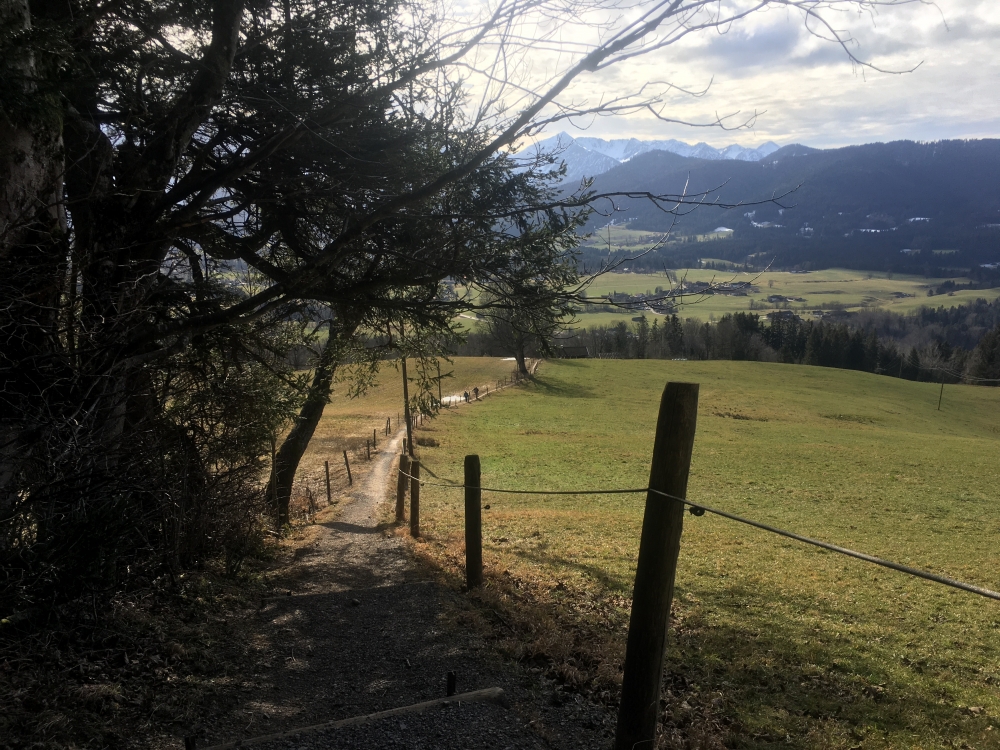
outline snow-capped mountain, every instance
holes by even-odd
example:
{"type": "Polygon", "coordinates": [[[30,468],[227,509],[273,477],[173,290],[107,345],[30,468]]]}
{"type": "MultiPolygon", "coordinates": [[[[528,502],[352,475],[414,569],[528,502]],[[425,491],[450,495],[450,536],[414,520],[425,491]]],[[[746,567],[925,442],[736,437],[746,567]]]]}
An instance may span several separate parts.
{"type": "Polygon", "coordinates": [[[652,151],[666,151],[683,157],[712,160],[760,161],[779,149],[777,144],[769,142],[755,148],[749,148],[734,144],[719,150],[702,142],[694,145],[675,140],[604,139],[591,137],[574,138],[563,131],[556,135],[538,142],[519,152],[519,156],[529,156],[538,153],[553,153],[567,166],[566,181],[573,181],[602,174],[638,155],[652,151]]]}

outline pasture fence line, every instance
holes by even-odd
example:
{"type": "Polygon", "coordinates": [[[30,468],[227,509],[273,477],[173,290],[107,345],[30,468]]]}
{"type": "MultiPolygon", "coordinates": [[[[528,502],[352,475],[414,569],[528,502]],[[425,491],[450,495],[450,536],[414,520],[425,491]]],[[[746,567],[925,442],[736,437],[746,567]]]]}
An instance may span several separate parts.
{"type": "Polygon", "coordinates": [[[317,501],[325,492],[327,506],[333,505],[333,492],[335,481],[338,485],[342,478],[346,479],[347,487],[353,487],[353,475],[359,463],[372,461],[372,451],[378,451],[378,435],[380,431],[387,437],[392,434],[392,417],[386,417],[385,424],[378,428],[373,428],[370,437],[365,436],[363,446],[360,437],[355,436],[350,439],[351,444],[345,450],[338,446],[333,451],[340,449],[343,462],[343,470],[338,469],[335,465],[332,469],[330,459],[324,459],[322,463],[322,473],[318,478],[319,489],[316,489],[313,478],[308,477],[296,481],[293,491],[293,505],[297,505],[299,498],[305,498],[306,509],[301,512],[294,511],[295,517],[310,522],[319,509],[317,501]]]}
{"type": "Polygon", "coordinates": [[[400,456],[397,487],[397,522],[401,522],[406,483],[411,487],[411,536],[419,536],[419,489],[422,484],[465,492],[466,579],[469,590],[482,584],[482,492],[539,496],[550,495],[646,494],[646,499],[633,592],[614,750],[630,750],[655,743],[667,632],[682,532],[685,506],[694,516],[703,516],[706,512],[793,540],[1000,602],[999,592],[805,536],[686,499],[688,478],[693,448],[698,402],[698,384],[669,382],[663,392],[657,421],[648,487],[572,490],[522,490],[482,487],[479,456],[471,455],[465,458],[463,483],[429,482],[421,479],[417,459],[400,456]]]}
{"type": "MultiPolygon", "coordinates": [[[[395,511],[395,523],[401,526],[406,520],[406,496],[408,491],[410,498],[410,535],[419,538],[419,506],[421,485],[437,487],[436,483],[421,480],[419,474],[419,460],[410,454],[408,439],[405,435],[402,441],[402,450],[397,468],[397,477],[395,511]]],[[[470,403],[475,400],[482,401],[490,394],[490,384],[465,390],[462,394],[439,398],[437,406],[446,409],[449,402],[470,403]],[[470,392],[475,393],[475,399],[470,392]]],[[[481,540],[481,511],[477,511],[475,526],[479,529],[478,541],[473,541],[467,536],[467,551],[478,549],[478,576],[473,575],[474,582],[470,588],[482,583],[481,540]]],[[[493,393],[524,382],[527,378],[514,369],[509,377],[497,378],[493,393]]],[[[434,414],[419,412],[409,414],[409,433],[411,437],[416,427],[421,426],[425,418],[433,418],[434,414]]],[[[465,485],[439,485],[441,486],[474,488],[466,466],[467,474],[465,485]]],[[[530,363],[529,375],[536,371],[540,360],[536,359],[530,363]]],[[[466,514],[468,520],[472,506],[467,499],[466,514]]],[[[389,425],[387,421],[386,434],[389,434],[389,425]]],[[[477,469],[475,475],[477,483],[479,474],[477,469]]],[[[419,440],[414,439],[415,444],[420,445],[419,440]]]]}
{"type": "MultiPolygon", "coordinates": [[[[476,486],[477,491],[504,494],[547,496],[577,496],[651,493],[669,500],[679,502],[688,507],[690,515],[699,516],[709,513],[775,534],[877,565],[1000,601],[1000,593],[943,576],[809,537],[776,527],[707,505],[671,495],[649,487],[617,489],[569,490],[521,490],[476,486]]],[[[420,480],[421,485],[456,490],[467,490],[470,486],[454,482],[432,482],[420,480]]],[[[407,479],[413,478],[406,474],[407,479]]]]}

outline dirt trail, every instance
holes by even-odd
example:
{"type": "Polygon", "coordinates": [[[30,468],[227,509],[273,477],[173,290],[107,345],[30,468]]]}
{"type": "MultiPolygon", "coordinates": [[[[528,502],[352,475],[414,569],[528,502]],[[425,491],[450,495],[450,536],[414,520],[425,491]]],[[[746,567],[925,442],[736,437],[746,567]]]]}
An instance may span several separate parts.
{"type": "Polygon", "coordinates": [[[564,702],[551,706],[552,685],[496,656],[479,637],[441,619],[443,613],[461,610],[460,595],[434,583],[406,554],[406,542],[383,521],[402,432],[385,445],[368,472],[339,508],[324,511],[283,574],[274,580],[275,595],[266,599],[242,630],[249,633],[253,674],[225,687],[240,694],[236,707],[198,737],[199,748],[444,697],[448,671],[457,672],[459,692],[500,685],[515,704],[512,710],[489,704],[467,704],[413,718],[385,720],[354,728],[266,743],[259,748],[421,747],[434,748],[488,748],[607,747],[607,733],[589,731],[607,725],[604,717],[593,718],[589,707],[564,702]]]}
{"type": "Polygon", "coordinates": [[[296,551],[297,564],[293,576],[284,579],[297,596],[317,595],[405,583],[423,577],[409,564],[403,549],[403,540],[391,533],[388,525],[382,523],[382,508],[403,435],[401,430],[383,446],[357,486],[347,492],[347,502],[341,501],[339,510],[322,513],[321,530],[312,541],[296,551]]]}

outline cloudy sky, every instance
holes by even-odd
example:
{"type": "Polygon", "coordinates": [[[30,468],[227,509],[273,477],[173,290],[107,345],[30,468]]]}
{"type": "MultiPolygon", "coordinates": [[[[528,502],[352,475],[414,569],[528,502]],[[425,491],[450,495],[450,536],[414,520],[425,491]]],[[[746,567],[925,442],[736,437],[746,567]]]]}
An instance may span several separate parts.
{"type": "Polygon", "coordinates": [[[856,41],[855,54],[886,69],[903,70],[919,65],[914,72],[897,75],[856,68],[839,48],[808,33],[799,14],[782,9],[758,14],[724,32],[704,31],[666,49],[638,57],[578,82],[571,94],[576,102],[590,102],[634,88],[637,82],[664,80],[693,90],[713,82],[708,93],[699,99],[681,93],[669,97],[664,114],[677,119],[701,122],[738,111],[742,114],[729,122],[736,124],[755,111],[761,112],[752,129],[734,132],[667,124],[645,114],[580,121],[586,133],[565,124],[549,129],[542,137],[563,129],[570,133],[603,137],[674,138],[690,142],[703,141],[717,147],[736,142],[753,147],[770,139],[782,146],[794,142],[823,147],[901,139],[927,140],[1000,137],[1000,0],[939,0],[935,5],[922,4],[886,9],[873,18],[850,13],[831,16],[839,29],[848,30],[856,41]]]}

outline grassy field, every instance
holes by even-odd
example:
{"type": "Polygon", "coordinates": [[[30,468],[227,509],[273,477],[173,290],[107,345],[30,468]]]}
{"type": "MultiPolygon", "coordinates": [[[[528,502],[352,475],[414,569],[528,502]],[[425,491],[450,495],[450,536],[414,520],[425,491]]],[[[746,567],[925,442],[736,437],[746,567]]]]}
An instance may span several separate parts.
{"type": "MultiPolygon", "coordinates": [[[[937,411],[938,386],[832,369],[740,362],[558,361],[543,363],[536,383],[437,418],[429,428],[441,447],[421,449],[430,476],[460,481],[463,455],[481,455],[484,486],[530,489],[642,487],[646,482],[659,396],[670,379],[701,383],[699,418],[688,497],[774,525],[996,589],[1000,586],[1000,505],[996,483],[1000,438],[1000,389],[946,385],[941,411],[937,411]]],[[[806,546],[713,516],[686,520],[670,641],[663,745],[670,747],[809,748],[1000,748],[1000,604],[806,546]]],[[[614,695],[621,659],[642,514],[642,496],[540,497],[484,494],[484,544],[488,583],[481,596],[488,621],[496,613],[501,642],[511,653],[599,699],[614,695]]],[[[422,493],[422,555],[459,581],[462,550],[462,493],[429,486],[422,493]]]]}
{"type": "MultiPolygon", "coordinates": [[[[927,297],[927,290],[930,285],[936,286],[946,280],[896,274],[890,279],[886,275],[840,269],[831,269],[801,274],[786,272],[768,272],[764,273],[726,272],[701,269],[680,269],[676,274],[691,281],[721,282],[736,281],[752,281],[759,290],[745,297],[714,295],[701,298],[691,297],[679,315],[705,321],[738,311],[749,311],[751,299],[764,308],[757,311],[762,315],[778,306],[765,303],[770,295],[801,298],[806,301],[789,303],[795,311],[818,309],[826,303],[836,303],[849,310],[857,310],[864,306],[873,306],[899,313],[909,313],[923,306],[940,306],[951,307],[971,302],[978,298],[997,299],[1000,295],[1000,289],[978,290],[959,290],[950,295],[927,297]]],[[[597,297],[614,292],[637,294],[654,293],[657,287],[670,288],[669,282],[664,274],[615,273],[600,277],[589,289],[588,296],[597,297]]],[[[629,311],[625,313],[588,313],[580,316],[580,326],[606,325],[629,319],[637,313],[629,311]]],[[[968,279],[953,277],[955,283],[967,283],[968,279]]]]}

